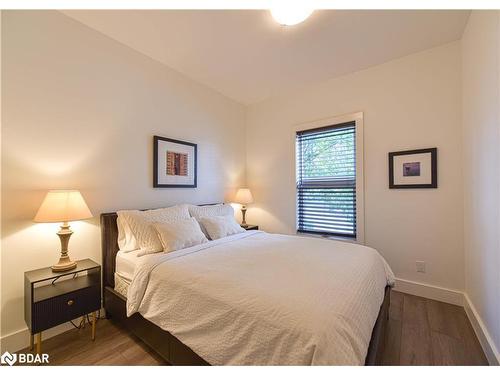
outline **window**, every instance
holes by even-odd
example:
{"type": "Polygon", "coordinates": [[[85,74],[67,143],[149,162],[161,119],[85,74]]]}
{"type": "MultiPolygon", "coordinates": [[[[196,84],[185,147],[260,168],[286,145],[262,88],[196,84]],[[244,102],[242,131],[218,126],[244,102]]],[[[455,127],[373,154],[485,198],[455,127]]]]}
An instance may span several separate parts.
{"type": "Polygon", "coordinates": [[[362,180],[359,175],[362,171],[357,164],[357,157],[362,154],[357,151],[357,138],[357,120],[353,120],[296,132],[297,200],[297,231],[303,233],[338,236],[360,240],[359,222],[362,218],[359,213],[362,202],[358,194],[363,192],[358,185],[362,185],[362,180]]]}

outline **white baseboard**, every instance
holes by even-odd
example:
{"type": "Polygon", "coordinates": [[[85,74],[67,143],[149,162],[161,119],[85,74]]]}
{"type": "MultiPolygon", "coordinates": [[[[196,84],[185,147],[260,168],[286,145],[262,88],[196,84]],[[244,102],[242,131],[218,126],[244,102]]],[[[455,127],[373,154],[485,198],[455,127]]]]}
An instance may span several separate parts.
{"type": "Polygon", "coordinates": [[[463,306],[464,302],[463,292],[461,291],[445,288],[423,283],[416,282],[403,279],[396,278],[396,282],[394,290],[405,293],[431,299],[456,305],[463,306]]]}
{"type": "MultiPolygon", "coordinates": [[[[2,353],[8,351],[12,353],[28,347],[29,343],[29,331],[27,327],[16,332],[1,337],[0,342],[0,352],[2,353]]],[[[73,328],[75,328],[68,322],[52,328],[42,332],[42,341],[57,335],[73,328]]]]}
{"type": "Polygon", "coordinates": [[[490,365],[500,365],[500,352],[496,347],[487,329],[473,304],[466,293],[464,293],[464,308],[471,324],[472,325],[485,354],[490,365]]]}

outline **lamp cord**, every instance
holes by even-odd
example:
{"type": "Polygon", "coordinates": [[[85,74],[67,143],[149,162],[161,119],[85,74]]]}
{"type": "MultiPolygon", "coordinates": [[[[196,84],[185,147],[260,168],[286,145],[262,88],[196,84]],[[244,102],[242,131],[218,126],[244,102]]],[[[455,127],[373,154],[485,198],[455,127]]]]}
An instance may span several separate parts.
{"type": "MultiPolygon", "coordinates": [[[[52,280],[51,285],[55,285],[56,281],[60,278],[64,276],[68,276],[66,275],[61,275],[56,277],[52,280]]],[[[72,278],[75,279],[77,277],[77,273],[74,273],[72,278]]]]}
{"type": "MultiPolygon", "coordinates": [[[[70,322],[74,327],[75,328],[80,330],[80,329],[84,328],[84,322],[85,318],[89,325],[91,325],[91,320],[90,322],[89,314],[85,314],[79,324],[77,326],[71,319],[70,322]]],[[[103,317],[101,318],[100,314],[100,310],[98,310],[98,313],[96,319],[96,323],[97,325],[97,321],[101,319],[105,319],[103,317]]]]}

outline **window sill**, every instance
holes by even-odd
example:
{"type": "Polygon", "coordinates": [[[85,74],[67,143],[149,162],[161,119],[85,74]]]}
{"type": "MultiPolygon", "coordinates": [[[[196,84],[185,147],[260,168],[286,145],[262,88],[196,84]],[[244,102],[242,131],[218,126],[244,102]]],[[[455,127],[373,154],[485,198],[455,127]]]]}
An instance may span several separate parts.
{"type": "Polygon", "coordinates": [[[339,241],[357,244],[363,245],[355,238],[352,238],[340,236],[330,235],[323,235],[308,233],[296,232],[296,235],[304,237],[310,237],[323,239],[339,241]]]}

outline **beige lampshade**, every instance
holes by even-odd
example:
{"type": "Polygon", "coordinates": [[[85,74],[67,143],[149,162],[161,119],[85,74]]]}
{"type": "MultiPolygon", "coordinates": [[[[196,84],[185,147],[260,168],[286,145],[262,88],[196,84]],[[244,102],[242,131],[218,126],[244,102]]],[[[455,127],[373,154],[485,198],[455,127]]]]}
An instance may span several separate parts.
{"type": "Polygon", "coordinates": [[[50,190],[47,194],[38,211],[34,219],[35,222],[63,222],[87,219],[93,216],[79,191],[75,190],[50,190]]]}
{"type": "Polygon", "coordinates": [[[238,203],[244,205],[248,204],[253,203],[253,197],[251,192],[250,189],[246,188],[241,188],[237,191],[235,199],[235,203],[238,203]]]}

